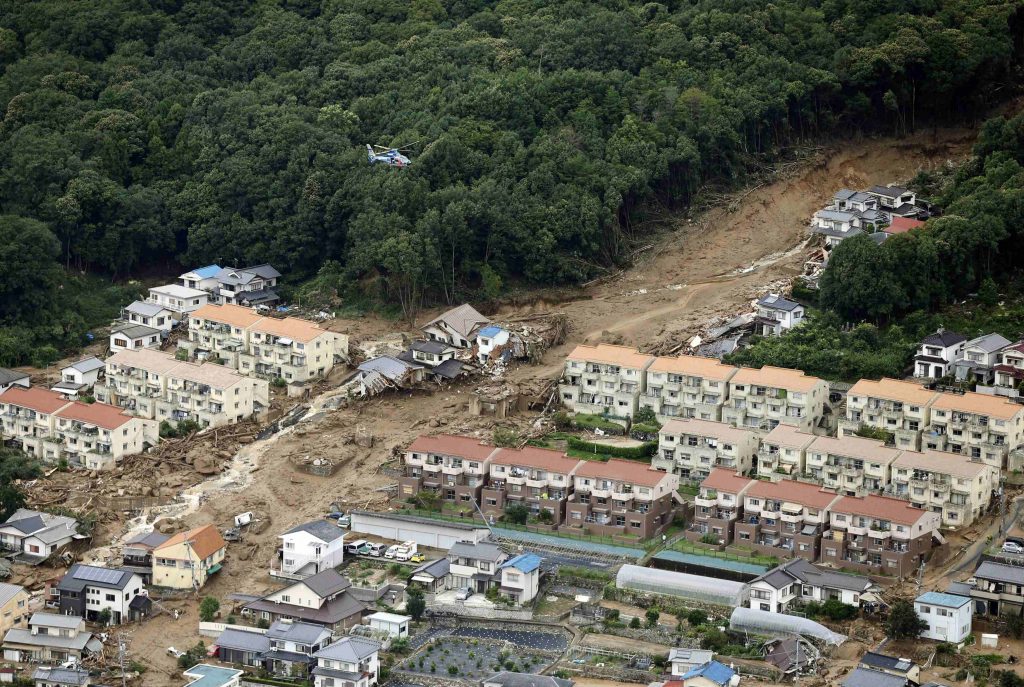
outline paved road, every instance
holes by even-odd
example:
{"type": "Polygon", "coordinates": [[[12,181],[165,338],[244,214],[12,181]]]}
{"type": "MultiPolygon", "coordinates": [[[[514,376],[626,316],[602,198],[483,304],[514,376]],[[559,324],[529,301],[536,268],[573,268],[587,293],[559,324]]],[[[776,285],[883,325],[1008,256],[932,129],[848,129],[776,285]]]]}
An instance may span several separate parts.
{"type": "Polygon", "coordinates": [[[951,570],[951,574],[959,573],[969,569],[973,571],[984,552],[990,545],[989,538],[995,541],[1001,538],[1019,519],[1024,508],[1024,496],[1017,496],[1008,507],[1004,525],[1001,518],[997,518],[993,524],[972,543],[957,566],[951,570]]]}

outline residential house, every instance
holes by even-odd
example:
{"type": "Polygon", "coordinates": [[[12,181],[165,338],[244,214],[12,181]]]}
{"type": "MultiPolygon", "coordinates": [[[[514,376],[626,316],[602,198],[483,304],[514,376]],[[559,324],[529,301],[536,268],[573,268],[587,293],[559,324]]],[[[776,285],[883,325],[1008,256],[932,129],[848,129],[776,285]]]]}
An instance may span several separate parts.
{"type": "Polygon", "coordinates": [[[170,332],[184,317],[181,312],[173,311],[160,303],[148,301],[135,301],[124,308],[121,314],[121,319],[129,325],[144,326],[163,332],[170,332]]]}
{"type": "Polygon", "coordinates": [[[787,613],[793,604],[820,603],[833,600],[855,607],[861,606],[861,597],[869,591],[879,589],[868,577],[842,573],[818,567],[803,558],[795,558],[778,566],[749,582],[750,593],[749,607],[770,612],[787,613]]]}
{"type": "Polygon", "coordinates": [[[350,386],[358,396],[372,396],[389,389],[399,389],[412,386],[423,381],[425,373],[425,367],[393,356],[383,355],[370,359],[359,364],[356,373],[349,382],[350,386]]]}
{"type": "Polygon", "coordinates": [[[853,436],[864,427],[883,430],[891,434],[896,448],[903,450],[916,450],[920,449],[921,433],[931,420],[931,406],[938,397],[937,392],[926,389],[919,384],[887,378],[878,381],[861,379],[847,393],[845,418],[839,420],[838,436],[853,436]]]}
{"type": "Polygon", "coordinates": [[[9,583],[0,582],[0,633],[4,634],[9,630],[15,627],[23,627],[28,619],[28,609],[29,595],[23,586],[9,583]]]}
{"type": "Polygon", "coordinates": [[[405,476],[399,478],[399,497],[409,498],[424,490],[438,494],[444,501],[472,508],[473,502],[479,503],[490,465],[491,458],[498,452],[498,448],[475,438],[443,434],[434,436],[420,436],[407,447],[403,455],[405,476]]]}
{"type": "Polygon", "coordinates": [[[15,628],[8,630],[4,636],[3,644],[4,660],[25,663],[59,664],[71,660],[81,661],[84,657],[102,652],[102,642],[86,630],[86,621],[81,617],[47,613],[34,613],[29,620],[27,629],[15,628]]]}
{"type": "Polygon", "coordinates": [[[1001,563],[993,561],[983,561],[974,573],[975,584],[970,591],[970,596],[975,602],[974,612],[979,615],[996,617],[1012,615],[1019,616],[1024,612],[1024,566],[1001,563]]]}
{"type": "Polygon", "coordinates": [[[765,662],[777,668],[784,676],[788,676],[802,673],[812,664],[812,659],[818,655],[817,651],[811,643],[801,637],[776,637],[765,642],[762,649],[765,662]]]}
{"type": "Polygon", "coordinates": [[[881,491],[889,484],[892,464],[901,454],[900,450],[886,446],[882,441],[855,436],[834,437],[816,437],[806,450],[806,473],[824,487],[849,496],[858,496],[881,491]]]}
{"type": "Polygon", "coordinates": [[[312,671],[314,687],[371,687],[378,683],[380,644],[372,640],[355,636],[348,636],[322,649],[315,654],[316,664],[312,671]]]}
{"type": "Polygon", "coordinates": [[[24,388],[30,388],[30,377],[28,374],[0,367],[0,394],[13,386],[18,386],[24,388]]]}
{"type": "Polygon", "coordinates": [[[449,588],[467,588],[482,594],[501,580],[497,575],[501,565],[510,558],[498,545],[488,542],[477,542],[461,541],[456,543],[449,549],[448,556],[450,578],[448,584],[449,588]]]}
{"type": "MultiPolygon", "coordinates": [[[[683,355],[676,357],[657,357],[647,366],[646,382],[639,400],[640,406],[654,410],[661,422],[677,417],[717,421],[722,420],[722,409],[728,399],[728,384],[739,368],[723,364],[717,359],[683,355]]],[[[638,359],[635,364],[640,364],[642,360],[638,359]]]]}
{"type": "Polygon", "coordinates": [[[382,636],[386,636],[394,639],[405,638],[409,637],[409,628],[413,618],[409,616],[386,612],[376,612],[366,617],[368,627],[382,636]]]}
{"type": "Polygon", "coordinates": [[[181,673],[190,680],[184,687],[240,687],[243,671],[206,664],[198,664],[181,673]]]}
{"type": "Polygon", "coordinates": [[[687,539],[693,541],[712,539],[720,544],[731,544],[733,540],[733,525],[743,514],[743,505],[746,494],[758,481],[741,476],[732,470],[715,467],[701,483],[699,492],[695,498],[695,506],[694,521],[685,533],[687,539]]]}
{"type": "Polygon", "coordinates": [[[122,568],[138,574],[142,578],[143,584],[150,584],[152,579],[153,553],[154,549],[167,541],[171,536],[154,531],[150,531],[137,534],[125,541],[122,548],[122,568]]]}
{"type": "Polygon", "coordinates": [[[971,525],[987,510],[992,501],[994,491],[999,486],[999,469],[980,461],[970,459],[964,455],[929,450],[924,452],[904,452],[892,463],[892,494],[897,497],[907,499],[916,507],[941,514],[941,524],[946,527],[959,527],[971,525]]]}
{"type": "Polygon", "coordinates": [[[740,676],[731,668],[717,661],[712,660],[702,666],[696,667],[679,677],[682,687],[736,687],[740,681],[740,676]]]}
{"type": "Polygon", "coordinates": [[[343,561],[345,531],[332,522],[325,520],[316,520],[295,526],[278,537],[283,541],[278,551],[280,559],[280,570],[271,569],[271,575],[301,579],[341,565],[343,561]]]}
{"type": "Polygon", "coordinates": [[[222,268],[216,264],[194,269],[179,276],[179,284],[188,288],[206,291],[210,293],[215,293],[219,287],[219,283],[216,278],[222,268]]]}
{"type": "Polygon", "coordinates": [[[920,683],[920,666],[910,659],[887,655],[872,651],[868,651],[860,658],[859,667],[868,669],[900,678],[915,685],[920,683]]]}
{"type": "Polygon", "coordinates": [[[770,477],[774,475],[789,475],[794,477],[806,474],[806,451],[817,436],[808,432],[802,431],[790,425],[779,424],[766,435],[762,436],[757,456],[757,475],[761,477],[770,477]]]}
{"type": "Polygon", "coordinates": [[[879,670],[859,666],[847,674],[840,687],[912,687],[906,678],[889,674],[879,670]]]}
{"type": "Polygon", "coordinates": [[[820,562],[869,574],[883,574],[902,578],[916,573],[931,551],[933,538],[937,535],[942,520],[939,514],[915,508],[904,500],[876,495],[870,495],[863,497],[844,497],[831,506],[829,529],[823,536],[820,562]]]}
{"type": "Polygon", "coordinates": [[[828,396],[828,384],[823,380],[805,374],[801,371],[764,365],[761,369],[741,368],[729,381],[729,400],[722,412],[722,421],[736,426],[769,431],[780,424],[787,424],[809,432],[822,422],[825,402],[828,396]]]}
{"type": "Polygon", "coordinates": [[[496,325],[489,325],[479,329],[476,336],[476,358],[482,366],[487,363],[493,358],[507,360],[511,353],[507,349],[511,334],[507,329],[496,325]]]}
{"type": "MultiPolygon", "coordinates": [[[[256,628],[244,628],[236,626],[228,626],[218,636],[213,645],[217,658],[224,663],[263,669],[264,665],[264,656],[271,650],[270,641],[267,635],[267,630],[256,628]]],[[[319,626],[315,626],[319,630],[324,629],[319,626]]]]}
{"type": "Polygon", "coordinates": [[[670,675],[674,678],[678,678],[692,669],[706,664],[714,658],[714,651],[688,648],[672,648],[669,653],[668,660],[670,675]]]}
{"type": "Polygon", "coordinates": [[[997,363],[994,368],[994,384],[998,387],[1015,390],[1019,389],[1024,381],[1024,339],[1006,346],[999,351],[997,363]]]}
{"type": "Polygon", "coordinates": [[[127,325],[119,327],[115,327],[110,334],[109,347],[111,353],[127,350],[138,350],[146,348],[159,348],[162,341],[161,331],[144,325],[127,325]]]}
{"type": "Polygon", "coordinates": [[[198,590],[204,586],[210,575],[220,571],[226,552],[226,543],[216,528],[211,523],[175,535],[153,549],[153,570],[152,585],[159,587],[198,590]]]}
{"type": "Polygon", "coordinates": [[[35,560],[44,559],[75,540],[83,538],[78,532],[78,523],[74,518],[26,509],[19,507],[0,527],[0,548],[6,551],[14,551],[35,560]]]}
{"type": "Polygon", "coordinates": [[[213,278],[217,282],[211,291],[212,302],[249,307],[275,305],[280,299],[275,289],[281,274],[267,263],[255,266],[243,268],[224,267],[219,270],[213,278]]]}
{"type": "Polygon", "coordinates": [[[956,644],[964,641],[971,634],[972,626],[973,605],[970,597],[931,591],[918,596],[915,600],[914,608],[918,616],[928,624],[927,629],[921,634],[921,638],[956,644]]]}
{"type": "Polygon", "coordinates": [[[817,560],[820,555],[823,535],[829,522],[830,509],[842,497],[833,491],[825,490],[818,485],[788,480],[774,482],[758,481],[746,490],[741,504],[744,514],[734,522],[733,533],[735,541],[766,555],[787,558],[795,556],[812,561],[817,560]]]}
{"type": "Polygon", "coordinates": [[[359,623],[366,606],[352,595],[350,581],[331,568],[292,583],[287,586],[244,604],[242,608],[242,615],[268,622],[280,620],[291,620],[323,626],[336,635],[344,632],[359,623]]]}
{"type": "Polygon", "coordinates": [[[37,458],[43,458],[48,450],[55,459],[60,450],[56,434],[56,426],[55,413],[71,404],[68,399],[54,391],[33,387],[12,386],[0,394],[0,418],[2,422],[0,433],[4,441],[37,458]]]}
{"type": "Polygon", "coordinates": [[[498,588],[501,595],[520,605],[531,602],[536,596],[540,589],[540,568],[542,560],[537,554],[525,553],[514,557],[499,565],[499,573],[498,588]]]}
{"type": "Polygon", "coordinates": [[[571,532],[583,531],[604,536],[624,535],[644,540],[661,533],[672,522],[679,483],[678,475],[662,472],[636,461],[613,459],[606,462],[584,461],[573,476],[574,490],[566,506],[566,524],[562,526],[571,532]]]}
{"type": "Polygon", "coordinates": [[[109,612],[110,624],[116,624],[137,619],[148,614],[150,604],[141,576],[127,569],[98,567],[76,563],[68,571],[57,586],[58,608],[62,614],[77,616],[92,622],[98,622],[102,614],[109,612]]]}
{"type": "Polygon", "coordinates": [[[646,370],[655,361],[653,357],[641,354],[634,348],[604,344],[590,346],[581,344],[576,347],[566,360],[562,379],[559,385],[559,394],[563,404],[573,412],[602,414],[618,418],[631,418],[638,408],[639,399],[645,390],[646,370]]]}
{"type": "Polygon", "coordinates": [[[975,460],[980,460],[1000,470],[1006,468],[1009,451],[1019,449],[1024,439],[1024,405],[1015,403],[1004,397],[971,392],[955,393],[945,392],[938,395],[931,408],[929,424],[925,427],[922,437],[922,448],[963,454],[975,460]]]}
{"type": "Polygon", "coordinates": [[[410,348],[412,360],[410,362],[431,368],[436,367],[447,361],[452,361],[455,356],[456,349],[450,345],[444,342],[436,340],[413,341],[410,348]]]}
{"type": "Polygon", "coordinates": [[[905,217],[915,217],[923,212],[923,208],[918,207],[916,193],[912,190],[892,185],[884,186],[874,185],[863,192],[877,199],[880,209],[890,212],[894,215],[905,217]]]}
{"type": "Polygon", "coordinates": [[[843,210],[827,207],[815,212],[812,218],[811,231],[824,237],[826,248],[831,249],[846,239],[863,233],[861,220],[858,210],[843,210]]]}
{"type": "Polygon", "coordinates": [[[480,329],[490,324],[490,320],[481,314],[468,304],[463,304],[449,310],[427,323],[422,329],[428,339],[445,343],[453,347],[462,349],[471,348],[480,329]]]}
{"type": "Polygon", "coordinates": [[[418,584],[428,593],[438,593],[444,591],[447,587],[447,583],[450,578],[450,563],[447,557],[424,562],[410,573],[409,580],[418,584]]]}
{"type": "Polygon", "coordinates": [[[966,345],[966,336],[940,328],[937,332],[926,337],[922,341],[914,358],[914,376],[919,378],[936,379],[945,377],[951,373],[954,365],[957,361],[963,358],[966,345]]]}
{"type": "Polygon", "coordinates": [[[995,379],[995,368],[1000,360],[1000,352],[1012,343],[999,334],[991,333],[970,340],[965,343],[962,357],[953,364],[953,373],[956,380],[961,381],[973,380],[982,385],[992,384],[995,379]]]}
{"type": "Polygon", "coordinates": [[[313,655],[331,643],[332,631],[321,625],[297,621],[278,619],[268,629],[266,636],[269,641],[269,651],[262,656],[265,669],[277,675],[292,676],[307,676],[315,662],[313,655]]]}
{"type": "Polygon", "coordinates": [[[205,428],[233,424],[263,413],[269,406],[269,384],[266,380],[249,377],[212,362],[196,363],[178,360],[175,356],[158,351],[121,351],[107,358],[105,382],[95,387],[96,398],[117,405],[137,416],[174,425],[182,421],[192,421],[205,428]]]}
{"type": "Polygon", "coordinates": [[[94,356],[90,356],[61,369],[61,377],[62,381],[79,385],[86,387],[92,387],[99,379],[103,373],[105,368],[104,362],[100,359],[94,356]]]}
{"type": "Polygon", "coordinates": [[[89,670],[77,668],[66,668],[47,666],[40,666],[34,670],[31,677],[34,687],[87,687],[92,684],[89,670]]]}
{"type": "Polygon", "coordinates": [[[171,312],[176,319],[181,320],[191,313],[206,305],[210,299],[207,292],[182,286],[178,284],[168,284],[161,286],[150,288],[146,302],[162,307],[171,312]]]}
{"type": "Polygon", "coordinates": [[[480,681],[480,687],[571,687],[575,684],[573,680],[560,678],[548,675],[502,671],[494,674],[480,681]]]}
{"type": "Polygon", "coordinates": [[[535,517],[543,510],[551,514],[551,525],[558,526],[564,522],[566,504],[572,490],[574,473],[583,464],[580,460],[568,457],[562,452],[536,447],[527,446],[520,449],[501,448],[489,455],[487,484],[482,488],[480,506],[485,514],[499,516],[504,513],[508,506],[515,503],[525,505],[535,517]]]}
{"type": "Polygon", "coordinates": [[[889,236],[906,233],[913,229],[920,228],[925,226],[925,222],[910,217],[894,216],[889,225],[884,227],[882,231],[889,236]]]}
{"type": "Polygon", "coordinates": [[[678,474],[682,480],[698,482],[707,477],[713,468],[720,467],[744,474],[751,472],[759,445],[759,435],[752,430],[732,426],[724,423],[697,419],[672,419],[665,423],[659,432],[659,450],[652,459],[652,466],[656,469],[678,474]]]}
{"type": "Polygon", "coordinates": [[[803,323],[805,315],[805,308],[797,302],[785,298],[777,294],[768,294],[756,300],[756,315],[754,319],[754,333],[765,337],[774,336],[779,336],[791,328],[803,323]]]}

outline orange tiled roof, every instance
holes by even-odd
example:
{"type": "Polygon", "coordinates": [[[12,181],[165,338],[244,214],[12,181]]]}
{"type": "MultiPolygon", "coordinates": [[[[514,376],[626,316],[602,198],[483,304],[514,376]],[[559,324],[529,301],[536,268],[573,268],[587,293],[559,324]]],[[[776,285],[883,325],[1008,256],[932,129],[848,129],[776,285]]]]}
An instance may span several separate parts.
{"type": "Polygon", "coordinates": [[[738,494],[755,482],[755,480],[739,475],[733,470],[722,468],[713,468],[708,475],[701,483],[702,488],[712,489],[729,493],[738,494]]]}
{"type": "Polygon", "coordinates": [[[231,304],[217,305],[206,305],[191,313],[190,317],[218,322],[244,329],[249,327],[264,318],[249,308],[231,304]]]}
{"type": "Polygon", "coordinates": [[[135,418],[128,414],[119,407],[97,402],[92,404],[88,404],[76,401],[56,413],[57,417],[88,423],[110,430],[120,427],[135,418]]]}
{"type": "Polygon", "coordinates": [[[655,358],[651,356],[639,353],[635,348],[623,346],[604,344],[599,344],[595,346],[580,344],[566,357],[572,360],[610,364],[629,368],[642,369],[655,358]]]}
{"type": "Polygon", "coordinates": [[[0,403],[7,403],[30,409],[43,414],[50,415],[71,402],[66,398],[51,390],[35,387],[25,388],[18,386],[13,386],[0,394],[0,403]]]}
{"type": "Polygon", "coordinates": [[[844,497],[832,507],[833,512],[858,515],[879,520],[886,520],[902,524],[911,525],[917,522],[923,517],[930,512],[911,506],[909,502],[901,499],[876,495],[868,495],[864,497],[844,497]]]}
{"type": "Polygon", "coordinates": [[[719,359],[682,355],[677,357],[656,357],[648,370],[654,372],[668,372],[693,376],[715,381],[725,381],[729,379],[737,372],[738,368],[724,364],[719,359]]]}
{"type": "Polygon", "coordinates": [[[482,461],[489,457],[497,450],[494,445],[473,437],[444,434],[429,436],[421,436],[416,439],[407,447],[406,451],[442,454],[482,461]]]}
{"type": "Polygon", "coordinates": [[[562,452],[545,448],[527,446],[522,449],[500,448],[492,459],[492,464],[527,466],[567,475],[571,473],[578,466],[581,461],[577,459],[568,457],[562,452]]]}
{"type": "Polygon", "coordinates": [[[628,460],[612,459],[605,462],[597,461],[582,461],[582,465],[577,469],[576,476],[611,480],[632,483],[652,487],[657,485],[666,477],[667,473],[652,469],[648,464],[628,460]]]}
{"type": "Polygon", "coordinates": [[[782,480],[778,482],[759,481],[746,492],[745,497],[758,497],[768,499],[774,499],[797,504],[810,508],[823,509],[833,502],[839,496],[836,492],[825,490],[820,485],[800,482],[793,480],[782,480]]]}
{"type": "Polygon", "coordinates": [[[175,535],[154,549],[154,556],[160,557],[157,552],[188,542],[192,551],[198,559],[204,559],[226,546],[226,543],[216,528],[211,523],[175,535]]]}
{"type": "Polygon", "coordinates": [[[819,378],[810,376],[799,370],[770,366],[766,365],[761,368],[742,368],[730,379],[730,384],[744,384],[780,388],[797,392],[809,392],[824,381],[819,378]]]}

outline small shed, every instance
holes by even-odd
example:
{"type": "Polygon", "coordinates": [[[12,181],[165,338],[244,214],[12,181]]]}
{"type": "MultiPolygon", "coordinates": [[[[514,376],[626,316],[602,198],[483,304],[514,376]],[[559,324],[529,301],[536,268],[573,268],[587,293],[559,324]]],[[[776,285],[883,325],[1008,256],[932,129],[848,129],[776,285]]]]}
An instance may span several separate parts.
{"type": "Polygon", "coordinates": [[[401,638],[409,636],[409,625],[412,619],[411,616],[408,616],[385,612],[377,612],[370,615],[366,618],[370,627],[375,630],[382,632],[393,638],[401,638]]]}

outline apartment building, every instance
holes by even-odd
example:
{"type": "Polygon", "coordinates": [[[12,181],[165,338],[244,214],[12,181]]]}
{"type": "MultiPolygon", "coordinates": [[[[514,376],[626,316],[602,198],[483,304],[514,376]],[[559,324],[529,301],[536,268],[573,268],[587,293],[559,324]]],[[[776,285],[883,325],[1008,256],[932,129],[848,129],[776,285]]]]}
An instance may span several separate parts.
{"type": "Polygon", "coordinates": [[[566,522],[563,527],[570,531],[579,530],[598,535],[622,535],[646,539],[659,533],[671,523],[679,480],[677,475],[656,470],[645,464],[633,461],[613,459],[606,462],[584,461],[573,476],[574,490],[566,506],[566,522]]]}
{"type": "Polygon", "coordinates": [[[178,360],[170,354],[153,350],[120,351],[107,359],[105,382],[95,388],[97,398],[120,407],[137,416],[174,424],[188,419],[204,427],[215,427],[235,423],[262,413],[269,407],[269,384],[266,380],[248,377],[215,363],[196,363],[178,360]]]}
{"type": "Polygon", "coordinates": [[[892,495],[909,500],[915,507],[941,514],[942,525],[948,527],[958,527],[970,525],[988,509],[999,482],[999,469],[979,460],[973,460],[961,454],[928,450],[923,452],[903,452],[892,465],[892,495]]]}
{"type": "Polygon", "coordinates": [[[798,476],[806,473],[806,451],[817,436],[788,425],[780,424],[762,437],[757,456],[757,475],[761,477],[769,477],[780,474],[798,476]]]}
{"type": "Polygon", "coordinates": [[[757,481],[743,494],[743,514],[733,525],[734,540],[763,554],[783,558],[799,557],[812,562],[820,557],[822,537],[828,525],[830,508],[843,497],[833,491],[822,489],[819,485],[785,480],[775,482],[757,481]]]}
{"type": "Polygon", "coordinates": [[[733,540],[733,526],[742,514],[743,503],[747,493],[758,481],[739,475],[734,471],[723,468],[714,468],[701,483],[699,492],[695,499],[694,521],[684,534],[687,539],[693,541],[700,541],[706,538],[713,538],[718,544],[730,544],[733,540]]]}
{"type": "Polygon", "coordinates": [[[957,393],[945,392],[938,395],[931,407],[930,422],[925,428],[922,438],[922,448],[963,454],[973,459],[978,459],[998,469],[1005,469],[1009,452],[1020,447],[1024,436],[1024,406],[1000,396],[993,396],[972,392],[957,393]]]}
{"type": "Polygon", "coordinates": [[[573,476],[583,461],[568,457],[558,451],[528,446],[521,449],[500,448],[490,459],[487,483],[482,491],[481,508],[485,514],[500,516],[511,503],[522,503],[535,515],[543,511],[551,512],[552,524],[559,525],[565,520],[565,506],[572,490],[573,476]]]}
{"type": "Polygon", "coordinates": [[[720,467],[744,474],[752,470],[759,444],[759,435],[752,430],[732,426],[724,423],[699,419],[673,419],[665,423],[660,431],[658,452],[652,459],[652,467],[679,475],[681,480],[699,482],[708,476],[713,468],[720,467]]]}
{"type": "Polygon", "coordinates": [[[919,450],[921,446],[921,432],[929,424],[931,407],[939,395],[916,383],[886,378],[879,380],[860,380],[848,391],[845,418],[839,420],[839,436],[853,436],[863,426],[892,433],[895,447],[902,450],[919,450]]]}
{"type": "Polygon", "coordinates": [[[210,305],[191,313],[189,320],[188,338],[178,341],[178,350],[185,350],[190,358],[201,359],[219,359],[228,367],[239,370],[239,355],[248,349],[250,338],[249,332],[250,328],[264,318],[252,309],[233,305],[217,306],[210,305]]]}
{"type": "Polygon", "coordinates": [[[822,421],[828,390],[826,382],[816,377],[806,375],[801,371],[764,365],[761,369],[742,368],[730,379],[728,401],[722,411],[722,421],[737,426],[768,431],[782,423],[809,432],[822,421]]]}
{"type": "Polygon", "coordinates": [[[69,400],[53,391],[36,388],[13,387],[0,394],[0,415],[3,419],[3,437],[16,443],[23,451],[37,457],[47,464],[55,464],[64,459],[70,466],[96,470],[105,470],[114,467],[123,456],[142,452],[146,446],[159,442],[158,425],[151,421],[128,414],[119,407],[100,403],[87,404],[69,400]]]}
{"type": "Polygon", "coordinates": [[[653,357],[641,354],[634,348],[604,344],[594,346],[578,345],[566,359],[562,380],[559,385],[559,394],[564,406],[575,412],[603,415],[619,418],[632,417],[638,408],[639,400],[645,390],[646,370],[655,361],[653,357]]]}
{"type": "Polygon", "coordinates": [[[490,467],[490,460],[500,450],[493,445],[472,437],[442,434],[433,436],[420,436],[404,450],[404,475],[399,480],[399,494],[401,498],[409,498],[424,490],[438,494],[445,502],[472,507],[473,501],[479,504],[482,492],[490,467]]]}
{"type": "Polygon", "coordinates": [[[882,491],[890,482],[891,465],[901,454],[900,450],[886,446],[882,441],[855,436],[840,437],[815,437],[806,450],[806,473],[824,487],[848,496],[861,496],[869,493],[882,491]]]}
{"type": "Polygon", "coordinates": [[[876,495],[870,495],[863,497],[844,497],[831,506],[829,529],[823,536],[821,562],[863,573],[905,577],[916,572],[931,550],[933,537],[937,534],[941,523],[941,516],[937,513],[921,510],[902,499],[876,495]]]}
{"type": "Polygon", "coordinates": [[[728,384],[739,368],[723,364],[717,359],[692,356],[656,357],[647,368],[646,385],[640,397],[640,406],[652,409],[663,423],[672,418],[695,418],[714,421],[721,420],[722,409],[728,396],[728,384]]]}

